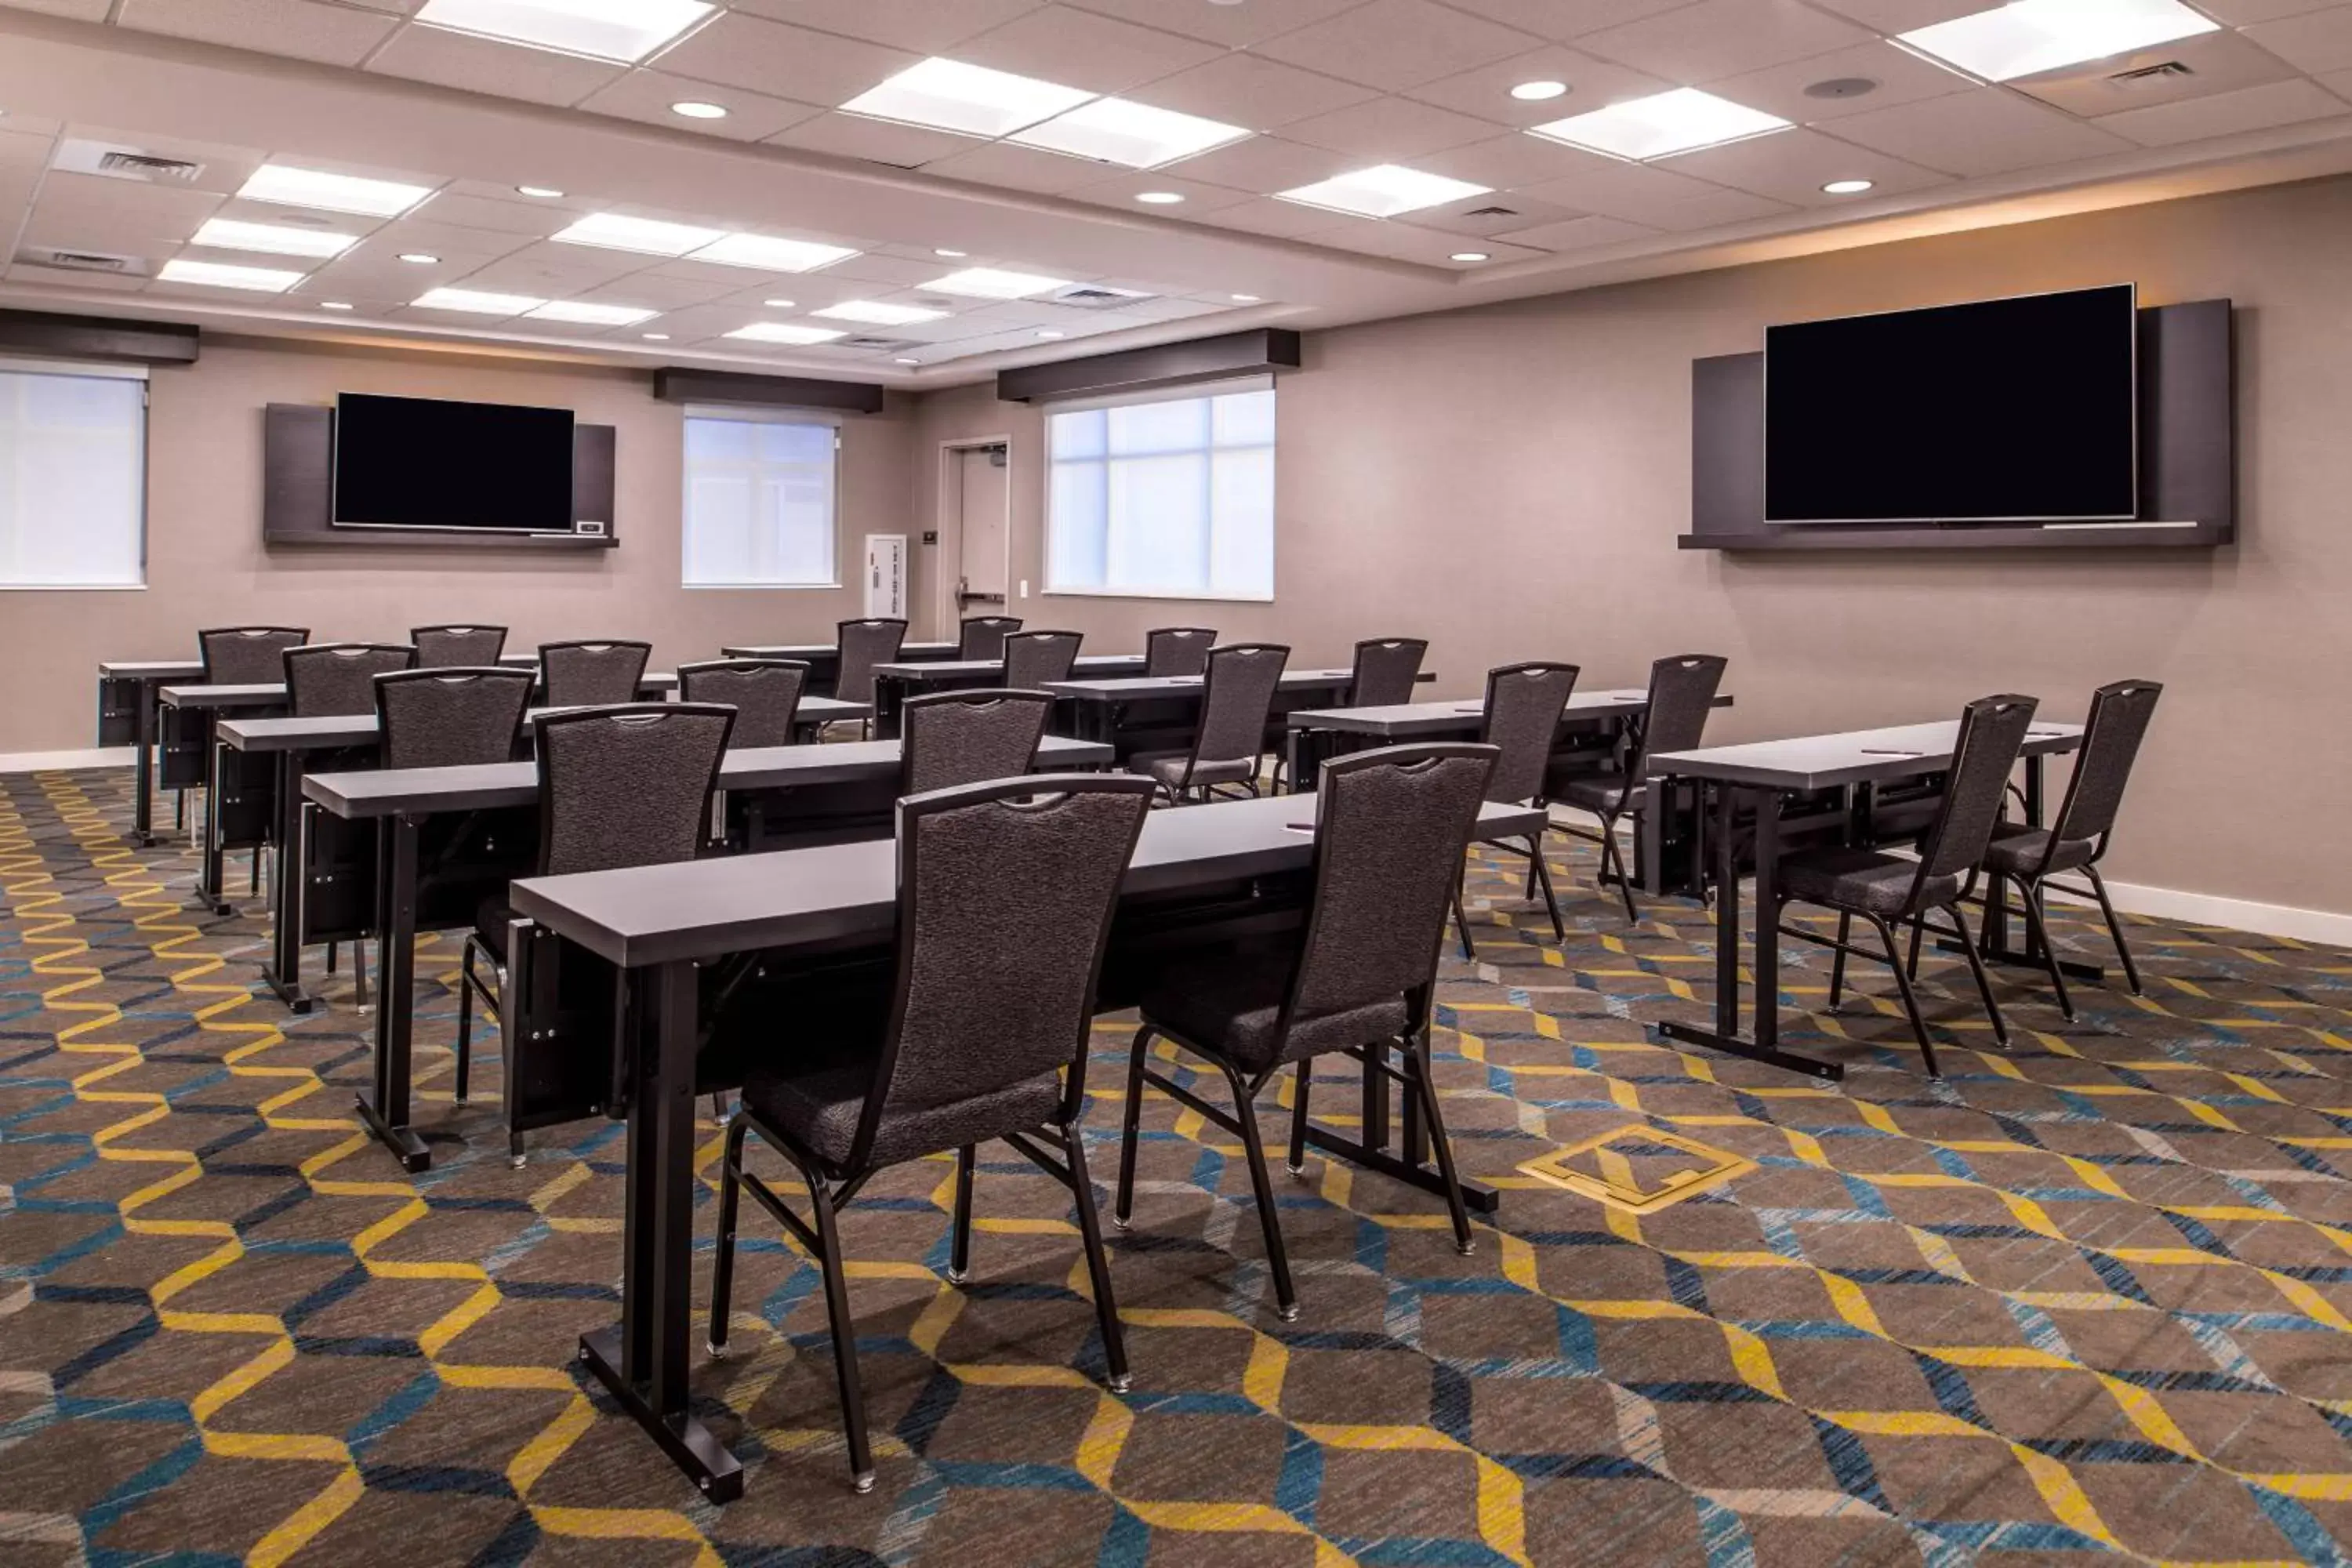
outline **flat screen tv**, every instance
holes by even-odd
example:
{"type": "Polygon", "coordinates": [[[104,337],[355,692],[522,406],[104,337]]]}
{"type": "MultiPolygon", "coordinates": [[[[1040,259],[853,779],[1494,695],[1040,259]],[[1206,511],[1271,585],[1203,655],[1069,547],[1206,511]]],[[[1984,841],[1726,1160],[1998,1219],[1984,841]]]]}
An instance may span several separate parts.
{"type": "Polygon", "coordinates": [[[1765,521],[1779,523],[2129,520],[2137,516],[2136,288],[2125,284],[1769,328],[1765,353],[1765,521]]]}
{"type": "Polygon", "coordinates": [[[570,533],[572,530],[573,414],[570,410],[344,393],[338,400],[333,445],[333,522],[340,527],[570,533]]]}

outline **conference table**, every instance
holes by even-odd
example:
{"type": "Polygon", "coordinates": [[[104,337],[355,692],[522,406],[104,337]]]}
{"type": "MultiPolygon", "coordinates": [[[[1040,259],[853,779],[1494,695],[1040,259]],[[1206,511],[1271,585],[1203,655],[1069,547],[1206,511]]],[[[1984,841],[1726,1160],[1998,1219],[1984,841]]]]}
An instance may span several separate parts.
{"type": "MultiPolygon", "coordinates": [[[[482,900],[527,871],[537,848],[538,767],[532,761],[471,766],[310,773],[301,783],[305,797],[341,821],[378,825],[377,877],[373,925],[382,947],[372,1089],[358,1098],[362,1121],[410,1172],[429,1168],[430,1153],[409,1122],[415,938],[419,930],[470,927],[482,900]],[[509,814],[503,844],[497,854],[479,853],[479,837],[467,841],[467,856],[436,864],[427,881],[420,850],[425,830],[437,821],[463,816],[495,836],[497,813],[509,814]]],[[[770,823],[772,836],[823,845],[889,837],[899,774],[898,742],[730,749],[721,761],[716,788],[730,797],[761,794],[776,798],[770,823]],[[804,809],[809,819],[795,825],[794,810],[804,809]]],[[[1035,757],[1040,772],[1097,768],[1111,762],[1108,749],[1098,745],[1047,736],[1035,757]]],[[[721,856],[694,864],[773,862],[773,856],[721,856]]]]}
{"type": "MultiPolygon", "coordinates": [[[[898,736],[904,702],[911,698],[940,691],[1001,686],[1004,680],[1005,661],[1002,659],[957,659],[898,662],[876,667],[875,735],[885,738],[898,736]]],[[[1142,675],[1146,660],[1142,655],[1081,655],[1073,659],[1071,679],[1103,679],[1142,675]]]]}
{"type": "MultiPolygon", "coordinates": [[[[898,849],[887,840],[517,881],[509,895],[517,913],[611,963],[625,974],[638,1034],[631,1043],[621,1319],[580,1339],[579,1358],[665,1453],[715,1502],[741,1495],[740,1464],[689,1409],[689,1349],[698,1310],[690,1291],[694,1226],[697,1064],[700,1041],[724,1019],[706,1015],[700,978],[739,956],[756,952],[763,971],[797,964],[841,965],[845,951],[861,951],[877,969],[894,963],[898,849]]],[[[1105,1013],[1129,1006],[1165,953],[1222,937],[1262,942],[1276,930],[1293,939],[1309,901],[1316,796],[1275,797],[1150,813],[1120,889],[1097,1005],[1105,1013]]],[[[1313,1126],[1308,1140],[1323,1152],[1433,1190],[1437,1173],[1388,1155],[1371,1090],[1386,1078],[1368,1066],[1364,1139],[1358,1142],[1313,1126]]],[[[1536,808],[1489,804],[1482,808],[1477,837],[1526,836],[1542,827],[1536,808]]]]}
{"type": "MultiPolygon", "coordinates": [[[[733,645],[721,647],[724,657],[786,659],[808,664],[805,690],[810,693],[834,695],[837,687],[840,656],[838,645],[831,643],[769,645],[733,645]]],[[[891,662],[898,664],[943,662],[959,659],[961,649],[957,642],[921,641],[902,643],[891,662]]]]}
{"type": "MultiPolygon", "coordinates": [[[[1181,753],[1190,749],[1197,730],[1206,681],[1202,675],[1070,679],[1044,685],[1057,699],[1052,726],[1058,732],[1113,746],[1122,765],[1137,753],[1181,753]]],[[[1279,753],[1286,741],[1286,715],[1297,710],[1328,708],[1345,700],[1353,684],[1353,670],[1343,668],[1286,669],[1269,704],[1265,751],[1279,753]]],[[[1433,683],[1435,671],[1423,670],[1416,679],[1433,683]]]]}
{"type": "MultiPolygon", "coordinates": [[[[1700,781],[1715,798],[1714,847],[1717,854],[1716,1018],[1712,1029],[1669,1019],[1655,1026],[1664,1038],[1702,1046],[1832,1082],[1843,1079],[1843,1066],[1783,1051],[1779,1045],[1780,963],[1776,897],[1785,797],[1861,791],[1948,772],[1959,728],[1958,720],[1660,753],[1646,759],[1646,777],[1660,787],[1668,780],[1700,781]],[[1750,1032],[1741,1032],[1739,847],[1735,833],[1742,804],[1750,810],[1756,912],[1753,971],[1757,997],[1750,1032]]],[[[2022,749],[2026,826],[2042,827],[2045,759],[2080,748],[2083,726],[2038,721],[2029,729],[2022,749]]],[[[1989,952],[2021,962],[2006,949],[2006,879],[1989,878],[1982,944],[1989,952]]],[[[1841,813],[1850,839],[1867,836],[1867,807],[1841,813]]]]}

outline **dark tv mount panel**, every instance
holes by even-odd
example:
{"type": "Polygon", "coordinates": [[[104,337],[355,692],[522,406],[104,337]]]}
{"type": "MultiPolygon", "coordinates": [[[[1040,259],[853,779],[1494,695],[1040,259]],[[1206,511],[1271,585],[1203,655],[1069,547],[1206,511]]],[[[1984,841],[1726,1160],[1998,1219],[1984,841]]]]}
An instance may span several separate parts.
{"type": "Polygon", "coordinates": [[[1764,521],[1764,355],[1759,352],[1693,362],[1693,530],[1677,540],[1681,548],[1752,551],[2162,548],[2210,548],[2234,542],[2236,517],[2234,361],[2231,301],[2214,300],[2145,308],[2138,312],[2140,518],[2120,522],[2004,522],[1769,524],[1764,521]]]}
{"type": "Polygon", "coordinates": [[[604,523],[602,534],[499,533],[459,530],[439,531],[335,527],[332,521],[332,468],[333,408],[310,405],[270,404],[265,406],[263,532],[266,546],[390,549],[607,550],[618,547],[614,517],[615,432],[614,426],[575,425],[573,454],[573,519],[604,523]]]}

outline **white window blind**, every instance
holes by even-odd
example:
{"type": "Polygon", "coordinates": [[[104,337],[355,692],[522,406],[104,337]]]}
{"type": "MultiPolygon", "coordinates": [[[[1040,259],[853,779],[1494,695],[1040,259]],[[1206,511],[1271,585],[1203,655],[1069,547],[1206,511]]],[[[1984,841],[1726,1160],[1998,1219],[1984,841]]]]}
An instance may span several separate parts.
{"type": "Polygon", "coordinates": [[[0,588],[135,588],[143,585],[147,389],[142,375],[63,366],[33,370],[0,364],[0,588]]]}
{"type": "Polygon", "coordinates": [[[1056,408],[1049,413],[1048,592],[1068,594],[1270,601],[1274,595],[1276,393],[1263,381],[1189,389],[1180,395],[1056,408]]]}
{"type": "Polygon", "coordinates": [[[688,587],[826,587],[837,585],[837,506],[838,429],[808,415],[770,416],[754,410],[688,409],[685,422],[685,481],[682,582],[688,587]]]}

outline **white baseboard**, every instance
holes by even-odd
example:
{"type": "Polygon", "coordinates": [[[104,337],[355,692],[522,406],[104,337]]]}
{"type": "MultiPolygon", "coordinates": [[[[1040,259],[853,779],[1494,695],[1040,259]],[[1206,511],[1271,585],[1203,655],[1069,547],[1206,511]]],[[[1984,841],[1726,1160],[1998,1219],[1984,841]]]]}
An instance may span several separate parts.
{"type": "Polygon", "coordinates": [[[2341,946],[2352,946],[2352,914],[2306,909],[2111,880],[2107,881],[2108,895],[2120,911],[2192,925],[2210,926],[2341,946]]]}
{"type": "Polygon", "coordinates": [[[37,752],[0,753],[0,773],[19,773],[108,766],[128,766],[134,761],[135,747],[118,747],[37,752]]]}

